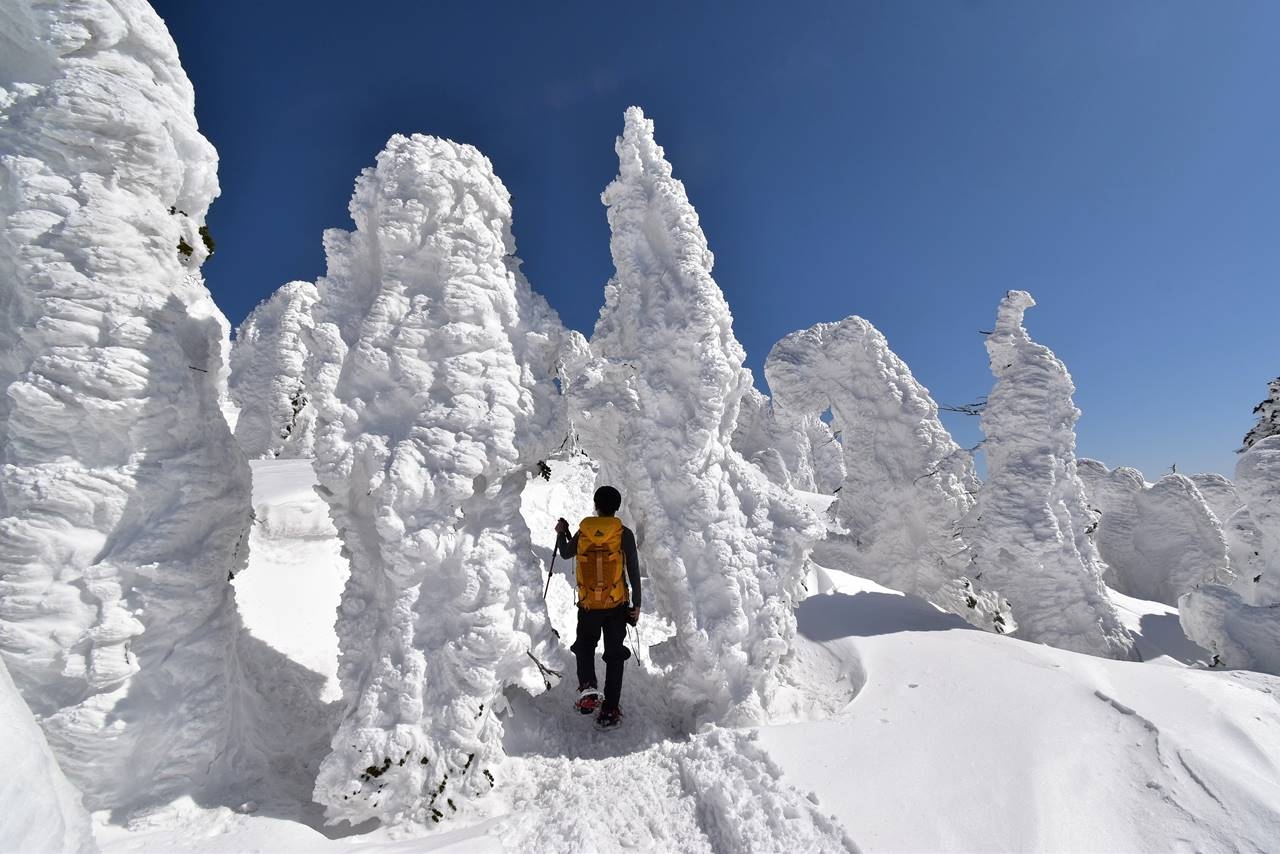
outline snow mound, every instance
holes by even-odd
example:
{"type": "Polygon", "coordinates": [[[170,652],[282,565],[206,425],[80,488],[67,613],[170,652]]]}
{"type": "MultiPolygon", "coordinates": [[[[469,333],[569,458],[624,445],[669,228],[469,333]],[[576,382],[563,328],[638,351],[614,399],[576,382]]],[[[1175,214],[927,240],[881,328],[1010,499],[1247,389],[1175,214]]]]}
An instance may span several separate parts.
{"type": "Polygon", "coordinates": [[[694,209],[653,135],[653,125],[637,107],[626,110],[623,135],[618,138],[619,174],[601,196],[608,210],[615,275],[608,285],[589,351],[579,337],[569,341],[563,356],[573,423],[584,450],[600,464],[599,481],[618,487],[624,497],[620,517],[636,531],[642,572],[648,576],[644,606],[674,623],[676,635],[666,649],[653,651],[672,665],[672,696],[694,720],[763,720],[772,704],[793,700],[780,683],[777,666],[787,654],[794,632],[793,605],[799,591],[809,544],[820,530],[817,518],[794,494],[775,485],[731,447],[741,401],[753,385],[725,298],[710,273],[714,262],[694,209]]]}
{"type": "Polygon", "coordinates": [[[1227,545],[1218,521],[1191,478],[1175,474],[1167,475],[1154,484],[1147,484],[1138,470],[1122,467],[1093,480],[1093,503],[1101,513],[1094,536],[1099,552],[1108,567],[1107,581],[1115,590],[1133,597],[1175,605],[1181,596],[1203,583],[1225,582],[1230,579],[1227,545]]]}
{"type": "Polygon", "coordinates": [[[0,851],[28,852],[32,854],[97,851],[90,828],[90,819],[81,802],[81,795],[65,778],[28,708],[21,698],[4,664],[0,660],[0,761],[5,769],[0,779],[0,802],[5,806],[0,812],[0,851]]]}
{"type": "Polygon", "coordinates": [[[1220,474],[1212,473],[1191,474],[1191,479],[1220,523],[1224,525],[1243,504],[1233,482],[1220,474]]]}
{"type": "Polygon", "coordinates": [[[192,89],[163,23],[143,0],[55,3],[17,1],[4,4],[0,28],[8,34],[0,61],[0,275],[6,309],[0,323],[0,428],[6,462],[0,495],[0,653],[64,769],[92,807],[120,807],[198,786],[224,752],[235,708],[230,695],[237,623],[228,575],[242,564],[249,517],[249,472],[220,413],[229,327],[195,272],[207,253],[200,229],[217,188],[215,151],[197,130],[192,89]]]}
{"type": "Polygon", "coordinates": [[[345,716],[316,782],[315,795],[331,821],[438,819],[491,787],[490,770],[502,757],[501,693],[510,684],[539,692],[545,683],[528,652],[545,659],[552,650],[538,571],[519,506],[528,472],[564,438],[565,426],[551,378],[561,328],[556,317],[519,273],[511,227],[510,196],[476,148],[430,137],[396,135],[357,181],[350,207],[357,231],[327,231],[328,274],[319,282],[315,398],[318,415],[316,472],[352,567],[337,622],[345,716]]]}
{"type": "Polygon", "coordinates": [[[997,589],[1010,602],[1019,625],[1018,637],[1090,654],[1127,659],[1133,656],[1132,642],[1105,590],[1102,563],[1088,532],[1092,524],[1076,464],[1074,426],[1079,414],[1071,399],[1075,388],[1065,366],[1049,349],[1031,340],[1023,324],[1024,311],[1036,303],[1025,291],[1010,291],[1001,302],[995,327],[986,344],[996,382],[981,416],[988,473],[972,513],[972,576],[997,589]]]}
{"type": "Polygon", "coordinates": [[[231,354],[230,391],[239,414],[235,430],[237,442],[250,458],[306,458],[312,456],[314,445],[314,409],[310,404],[306,372],[310,333],[313,326],[312,307],[319,297],[315,284],[296,280],[283,286],[256,307],[238,328],[231,354]]]}
{"type": "Polygon", "coordinates": [[[787,409],[813,416],[830,408],[834,428],[840,431],[845,477],[833,511],[838,528],[815,548],[815,560],[830,565],[848,566],[852,572],[900,590],[923,596],[986,628],[1004,631],[1015,628],[1007,606],[996,591],[976,589],[965,573],[968,564],[960,524],[973,505],[978,486],[971,456],[957,445],[938,417],[938,406],[877,329],[863,318],[852,316],[836,323],[824,323],[790,334],[773,346],[764,369],[775,398],[787,409]]]}

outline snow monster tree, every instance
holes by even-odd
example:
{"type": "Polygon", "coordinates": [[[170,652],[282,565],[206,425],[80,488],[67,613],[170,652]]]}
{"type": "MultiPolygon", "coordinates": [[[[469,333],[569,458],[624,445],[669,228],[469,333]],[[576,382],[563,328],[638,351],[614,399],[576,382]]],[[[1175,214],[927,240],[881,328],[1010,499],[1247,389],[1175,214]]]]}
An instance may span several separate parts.
{"type": "Polygon", "coordinates": [[[92,808],[124,807],[198,786],[225,751],[235,709],[230,690],[237,623],[228,575],[243,563],[250,509],[248,468],[218,410],[229,328],[196,273],[207,252],[201,235],[207,207],[218,192],[215,150],[196,128],[193,90],[163,23],[143,0],[61,3],[10,1],[0,13],[0,267],[0,654],[67,773],[92,808]]]}
{"type": "Polygon", "coordinates": [[[552,376],[561,329],[558,319],[520,274],[512,232],[509,194],[477,149],[433,137],[396,135],[358,179],[350,207],[356,231],[327,231],[328,274],[320,280],[316,335],[317,476],[352,566],[337,618],[344,715],[313,792],[329,820],[440,820],[493,786],[492,768],[502,757],[500,709],[507,685],[541,692],[545,683],[529,653],[545,660],[553,642],[541,597],[540,572],[520,510],[520,496],[531,469],[565,433],[552,376]]]}
{"type": "Polygon", "coordinates": [[[601,195],[608,212],[615,269],[587,354],[579,349],[566,359],[571,413],[584,450],[600,463],[600,481],[620,488],[624,501],[620,515],[636,532],[642,568],[649,581],[643,601],[675,624],[675,636],[662,659],[672,667],[673,698],[692,720],[755,721],[765,719],[776,702],[789,702],[778,666],[790,650],[795,631],[794,609],[810,544],[818,529],[816,515],[731,447],[741,401],[753,384],[723,295],[711,274],[713,259],[695,211],[653,136],[653,125],[636,106],[626,110],[623,135],[617,139],[620,173],[601,195]]]}
{"type": "Polygon", "coordinates": [[[312,309],[318,297],[316,286],[310,282],[294,281],[283,286],[256,307],[239,327],[231,353],[230,393],[239,411],[235,432],[237,442],[250,458],[305,458],[313,455],[314,433],[314,409],[311,405],[306,372],[313,324],[312,309]]]}
{"type": "Polygon", "coordinates": [[[959,524],[973,505],[978,486],[971,456],[957,445],[939,419],[937,405],[877,329],[865,319],[853,315],[839,322],[819,324],[787,336],[773,347],[766,361],[765,374],[776,399],[788,410],[813,414],[830,409],[834,428],[840,432],[846,475],[832,514],[840,528],[815,547],[815,561],[844,569],[905,592],[922,596],[981,627],[997,631],[1012,631],[1014,627],[1008,608],[995,591],[980,590],[965,576],[967,561],[959,524]]]}
{"type": "Polygon", "coordinates": [[[1010,291],[1000,303],[995,328],[985,342],[996,383],[981,414],[988,473],[970,517],[972,573],[1007,597],[1019,622],[1018,637],[1078,652],[1121,659],[1133,658],[1133,644],[1106,592],[1103,577],[1105,568],[1088,533],[1093,519],[1086,506],[1084,485],[1076,472],[1074,424],[1080,415],[1072,400],[1074,386],[1066,367],[1048,348],[1031,340],[1023,324],[1024,311],[1036,303],[1025,291],[1010,291]]]}

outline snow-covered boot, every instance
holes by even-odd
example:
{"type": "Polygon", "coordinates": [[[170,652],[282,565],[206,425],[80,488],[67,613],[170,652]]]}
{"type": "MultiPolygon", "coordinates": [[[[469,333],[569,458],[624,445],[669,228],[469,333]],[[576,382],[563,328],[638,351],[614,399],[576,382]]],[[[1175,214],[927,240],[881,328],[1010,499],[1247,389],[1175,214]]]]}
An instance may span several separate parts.
{"type": "Polygon", "coordinates": [[[578,700],[574,703],[574,708],[582,714],[588,715],[596,712],[599,707],[602,700],[603,696],[596,686],[580,686],[580,694],[578,700]]]}
{"type": "Polygon", "coordinates": [[[623,714],[620,706],[602,708],[596,720],[596,727],[603,730],[606,730],[618,727],[622,722],[623,714]]]}

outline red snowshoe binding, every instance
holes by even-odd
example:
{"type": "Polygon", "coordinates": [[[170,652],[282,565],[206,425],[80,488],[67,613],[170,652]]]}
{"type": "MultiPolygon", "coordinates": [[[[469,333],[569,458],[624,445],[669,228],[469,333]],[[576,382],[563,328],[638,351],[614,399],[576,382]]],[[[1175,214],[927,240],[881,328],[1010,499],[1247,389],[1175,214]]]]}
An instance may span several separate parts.
{"type": "Polygon", "coordinates": [[[603,730],[607,730],[615,728],[621,725],[623,716],[622,710],[618,705],[611,708],[602,708],[596,719],[596,727],[603,730]]]}
{"type": "Polygon", "coordinates": [[[603,696],[596,686],[580,686],[580,694],[573,708],[583,715],[589,715],[595,713],[599,707],[602,700],[603,696]]]}

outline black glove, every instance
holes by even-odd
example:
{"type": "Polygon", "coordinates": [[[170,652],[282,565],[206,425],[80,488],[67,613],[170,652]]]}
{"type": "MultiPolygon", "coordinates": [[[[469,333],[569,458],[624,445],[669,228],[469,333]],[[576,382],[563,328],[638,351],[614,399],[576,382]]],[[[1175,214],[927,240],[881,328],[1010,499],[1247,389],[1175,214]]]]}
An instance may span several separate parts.
{"type": "Polygon", "coordinates": [[[559,536],[568,538],[569,533],[569,523],[563,518],[559,518],[556,524],[555,529],[559,536]]]}
{"type": "Polygon", "coordinates": [[[627,620],[628,624],[634,627],[637,625],[641,609],[638,607],[634,607],[628,610],[627,620]]]}

